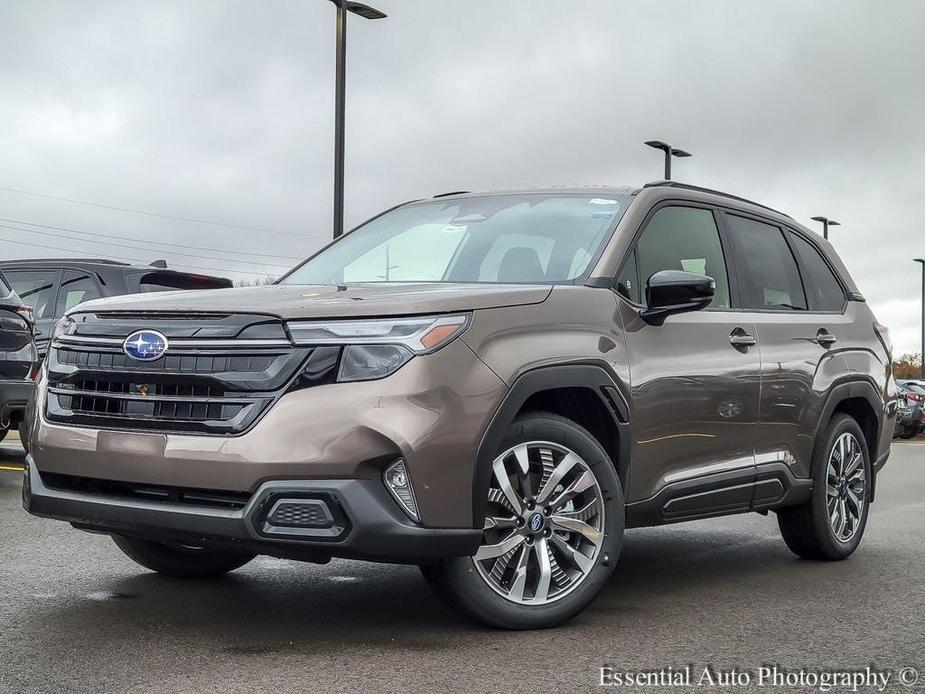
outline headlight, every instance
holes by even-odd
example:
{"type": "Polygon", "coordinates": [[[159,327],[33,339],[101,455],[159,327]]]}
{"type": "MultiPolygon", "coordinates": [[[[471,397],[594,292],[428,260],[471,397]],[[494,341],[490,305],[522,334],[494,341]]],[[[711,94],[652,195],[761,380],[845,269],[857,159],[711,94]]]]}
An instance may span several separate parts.
{"type": "Polygon", "coordinates": [[[388,319],[289,322],[288,326],[294,342],[299,345],[317,345],[396,344],[401,345],[418,354],[431,352],[445,345],[464,330],[468,321],[468,315],[451,315],[388,319]]]}
{"type": "Polygon", "coordinates": [[[296,345],[313,346],[335,345],[343,347],[338,368],[337,381],[359,381],[383,378],[395,372],[417,354],[431,353],[443,347],[463,332],[468,323],[468,315],[449,315],[386,319],[289,322],[287,326],[296,345]]]}

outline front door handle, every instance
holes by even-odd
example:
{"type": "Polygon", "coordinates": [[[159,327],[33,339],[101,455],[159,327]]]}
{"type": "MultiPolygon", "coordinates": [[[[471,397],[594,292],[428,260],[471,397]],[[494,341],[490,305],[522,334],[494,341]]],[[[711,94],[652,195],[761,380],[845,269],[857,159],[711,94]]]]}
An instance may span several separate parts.
{"type": "Polygon", "coordinates": [[[753,335],[749,334],[739,327],[730,334],[729,341],[732,346],[739,348],[746,348],[753,346],[757,343],[757,339],[753,335]]]}
{"type": "Polygon", "coordinates": [[[816,340],[821,346],[828,347],[835,343],[837,340],[836,336],[830,333],[822,327],[817,333],[816,340]]]}

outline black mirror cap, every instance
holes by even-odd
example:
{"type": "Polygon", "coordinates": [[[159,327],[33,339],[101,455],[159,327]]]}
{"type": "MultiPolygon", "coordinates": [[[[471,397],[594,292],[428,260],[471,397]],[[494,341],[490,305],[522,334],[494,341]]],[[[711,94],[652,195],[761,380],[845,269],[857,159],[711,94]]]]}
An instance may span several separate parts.
{"type": "Polygon", "coordinates": [[[715,281],[710,277],[701,274],[675,270],[663,270],[654,274],[647,280],[645,293],[647,308],[642,311],[641,316],[650,325],[662,325],[667,317],[673,314],[700,310],[706,308],[712,303],[715,293],[715,281]]]}

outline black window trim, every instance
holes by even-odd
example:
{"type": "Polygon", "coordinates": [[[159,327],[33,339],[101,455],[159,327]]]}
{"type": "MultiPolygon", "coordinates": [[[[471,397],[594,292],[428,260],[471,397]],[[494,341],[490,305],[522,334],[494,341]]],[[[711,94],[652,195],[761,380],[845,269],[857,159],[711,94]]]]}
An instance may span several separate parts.
{"type": "MultiPolygon", "coordinates": [[[[712,213],[723,255],[729,289],[729,298],[730,306],[725,308],[709,307],[701,311],[716,313],[727,313],[740,311],[738,279],[730,239],[726,233],[720,218],[720,208],[713,204],[682,198],[661,199],[651,207],[636,230],[625,254],[611,282],[610,289],[621,299],[636,310],[646,309],[646,304],[637,304],[626,297],[617,290],[617,280],[626,264],[636,255],[638,241],[654,215],[663,207],[685,207],[708,210],[712,213]]],[[[641,292],[640,296],[644,298],[645,288],[639,275],[638,256],[636,262],[636,280],[641,292]]]]}

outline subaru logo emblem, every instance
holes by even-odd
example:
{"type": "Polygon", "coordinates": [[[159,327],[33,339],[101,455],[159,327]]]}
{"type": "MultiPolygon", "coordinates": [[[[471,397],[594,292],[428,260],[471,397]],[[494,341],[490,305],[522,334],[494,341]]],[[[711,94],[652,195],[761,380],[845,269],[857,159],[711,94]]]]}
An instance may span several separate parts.
{"type": "Polygon", "coordinates": [[[128,335],[123,344],[123,352],[132,359],[142,361],[153,361],[163,356],[169,346],[166,336],[155,330],[140,330],[128,335]]]}
{"type": "Polygon", "coordinates": [[[541,513],[534,513],[531,517],[529,523],[530,528],[532,532],[536,533],[543,527],[544,523],[544,519],[541,513]]]}

